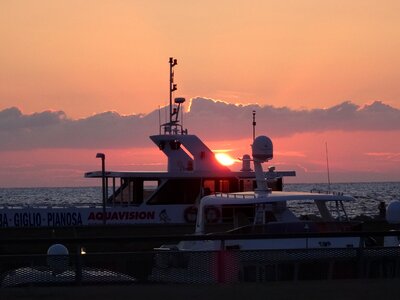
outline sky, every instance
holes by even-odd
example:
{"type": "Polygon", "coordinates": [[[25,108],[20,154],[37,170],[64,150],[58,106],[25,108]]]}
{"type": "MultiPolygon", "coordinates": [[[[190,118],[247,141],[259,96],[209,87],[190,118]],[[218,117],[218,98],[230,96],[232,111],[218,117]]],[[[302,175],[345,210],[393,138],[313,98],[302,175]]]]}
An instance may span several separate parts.
{"type": "MultiPolygon", "coordinates": [[[[168,100],[168,59],[172,56],[179,60],[175,70],[175,81],[178,85],[176,96],[186,97],[184,121],[190,132],[198,134],[213,150],[225,151],[235,158],[250,152],[252,109],[257,111],[257,133],[269,135],[274,142],[275,156],[272,162],[279,169],[296,169],[297,177],[289,182],[326,182],[326,145],[328,145],[331,180],[337,182],[360,181],[400,181],[400,55],[400,34],[400,1],[318,0],[177,1],[41,0],[33,1],[5,0],[0,2],[0,118],[0,187],[51,186],[77,186],[99,184],[83,177],[84,172],[98,168],[97,152],[106,152],[108,168],[123,170],[165,170],[165,159],[147,137],[158,132],[158,108],[166,105],[168,100]]],[[[241,169],[237,162],[231,169],[241,169]]]]}

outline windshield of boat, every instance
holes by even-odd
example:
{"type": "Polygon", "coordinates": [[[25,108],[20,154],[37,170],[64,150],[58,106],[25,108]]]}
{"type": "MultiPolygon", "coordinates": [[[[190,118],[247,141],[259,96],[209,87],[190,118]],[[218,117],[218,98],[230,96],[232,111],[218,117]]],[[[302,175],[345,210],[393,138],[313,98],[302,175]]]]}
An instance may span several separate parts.
{"type": "Polygon", "coordinates": [[[336,220],[341,221],[348,219],[346,211],[346,203],[343,203],[343,201],[323,201],[317,202],[313,200],[300,200],[298,201],[288,201],[287,206],[299,219],[303,220],[307,220],[320,221],[330,219],[332,221],[336,220]],[[329,215],[324,214],[328,213],[329,215]]]}

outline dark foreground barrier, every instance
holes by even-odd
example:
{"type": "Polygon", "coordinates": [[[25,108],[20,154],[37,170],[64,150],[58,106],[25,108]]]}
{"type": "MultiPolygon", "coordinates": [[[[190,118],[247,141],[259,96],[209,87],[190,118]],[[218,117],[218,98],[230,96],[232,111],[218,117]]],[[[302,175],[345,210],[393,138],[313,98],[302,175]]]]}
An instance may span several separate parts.
{"type": "MultiPolygon", "coordinates": [[[[21,245],[28,247],[32,244],[39,245],[48,250],[51,245],[66,245],[58,247],[68,252],[51,252],[38,255],[21,255],[8,253],[0,255],[0,279],[1,289],[12,287],[51,286],[73,285],[78,286],[87,285],[157,283],[207,284],[227,284],[292,281],[347,279],[400,278],[400,247],[386,247],[382,244],[367,243],[371,238],[378,239],[388,235],[399,236],[399,232],[367,233],[324,234],[323,236],[361,236],[360,247],[354,248],[337,248],[270,250],[241,250],[224,246],[227,239],[232,239],[232,235],[208,236],[180,236],[158,237],[69,239],[61,240],[44,239],[20,240],[2,240],[2,247],[21,245]],[[153,244],[173,243],[180,240],[219,241],[221,248],[214,251],[142,250],[137,252],[135,245],[146,243],[153,244]],[[123,250],[131,247],[133,251],[124,251],[100,252],[101,244],[113,243],[124,245],[123,250]],[[97,249],[92,251],[87,249],[97,249]]],[[[300,238],[306,235],[280,235],[235,236],[235,239],[300,238]]],[[[307,234],[307,238],[321,236],[317,234],[307,234]]]]}
{"type": "Polygon", "coordinates": [[[223,299],[238,300],[266,299],[271,300],[293,299],[297,300],[302,299],[312,300],[316,299],[331,300],[358,300],[397,299],[400,292],[400,279],[349,279],[351,280],[297,281],[285,281],[266,283],[249,283],[214,285],[192,284],[149,284],[90,286],[81,286],[33,287],[11,288],[0,289],[0,299],[13,300],[39,300],[48,299],[67,300],[94,299],[98,300],[121,299],[135,299],[158,300],[163,299],[186,300],[190,299],[195,300],[205,299],[210,300],[219,300],[223,299]]]}

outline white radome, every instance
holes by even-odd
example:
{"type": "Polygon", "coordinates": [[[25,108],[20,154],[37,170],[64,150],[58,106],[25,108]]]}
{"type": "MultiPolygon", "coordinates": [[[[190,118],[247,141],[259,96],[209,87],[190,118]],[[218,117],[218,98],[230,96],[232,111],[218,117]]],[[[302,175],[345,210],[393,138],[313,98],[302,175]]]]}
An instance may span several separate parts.
{"type": "Polygon", "coordinates": [[[394,200],[390,202],[387,208],[386,215],[386,219],[388,223],[393,224],[399,224],[400,222],[400,201],[398,200],[394,200]]]}
{"type": "Polygon", "coordinates": [[[273,145],[271,139],[266,136],[258,136],[254,141],[252,147],[252,154],[253,158],[263,162],[267,161],[273,158],[273,145]]]}

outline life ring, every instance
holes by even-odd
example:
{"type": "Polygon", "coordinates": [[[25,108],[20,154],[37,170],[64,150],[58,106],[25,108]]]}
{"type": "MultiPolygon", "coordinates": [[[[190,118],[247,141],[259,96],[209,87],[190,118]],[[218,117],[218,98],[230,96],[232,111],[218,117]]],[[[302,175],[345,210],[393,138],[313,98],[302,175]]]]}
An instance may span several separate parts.
{"type": "Polygon", "coordinates": [[[184,211],[184,218],[187,223],[195,223],[196,221],[197,216],[197,212],[198,210],[196,206],[188,206],[184,211]]]}
{"type": "Polygon", "coordinates": [[[220,219],[221,215],[220,211],[217,207],[213,206],[207,206],[205,209],[205,218],[208,224],[209,223],[217,223],[220,219]]]}

